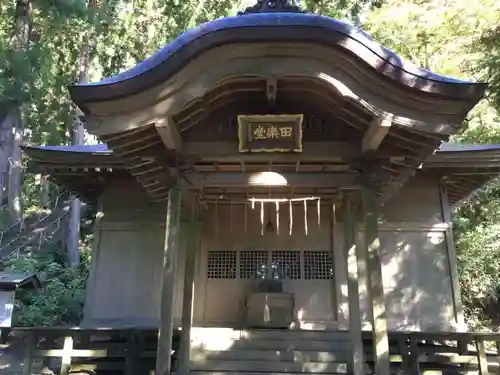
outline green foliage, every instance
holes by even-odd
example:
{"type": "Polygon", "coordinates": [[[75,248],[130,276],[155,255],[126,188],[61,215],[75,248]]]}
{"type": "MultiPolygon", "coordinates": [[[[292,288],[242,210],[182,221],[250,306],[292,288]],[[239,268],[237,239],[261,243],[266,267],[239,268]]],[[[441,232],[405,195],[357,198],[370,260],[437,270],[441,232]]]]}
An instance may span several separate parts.
{"type": "Polygon", "coordinates": [[[17,272],[36,273],[43,283],[42,291],[19,290],[16,295],[18,302],[14,314],[14,326],[51,326],[78,325],[80,322],[85,293],[85,286],[90,258],[89,246],[84,246],[81,250],[82,262],[78,268],[66,268],[65,263],[65,256],[57,242],[47,244],[38,254],[29,254],[18,258],[14,256],[6,262],[7,270],[17,272]]]}
{"type": "Polygon", "coordinates": [[[500,26],[497,25],[500,21],[500,14],[497,13],[497,24],[483,31],[476,40],[475,46],[478,52],[481,53],[482,58],[478,60],[476,66],[473,67],[474,70],[484,81],[489,83],[490,87],[488,96],[492,104],[496,109],[500,108],[500,26]]]}
{"type": "Polygon", "coordinates": [[[312,12],[338,19],[349,21],[358,26],[361,22],[361,18],[362,14],[370,10],[380,7],[385,2],[382,0],[342,0],[336,1],[314,0],[307,0],[303,2],[306,8],[312,12]]]}
{"type": "Polygon", "coordinates": [[[456,211],[454,223],[455,237],[457,248],[461,290],[468,324],[473,329],[489,329],[497,327],[500,323],[499,317],[500,281],[499,275],[500,271],[500,184],[492,183],[477,193],[456,211]]]}

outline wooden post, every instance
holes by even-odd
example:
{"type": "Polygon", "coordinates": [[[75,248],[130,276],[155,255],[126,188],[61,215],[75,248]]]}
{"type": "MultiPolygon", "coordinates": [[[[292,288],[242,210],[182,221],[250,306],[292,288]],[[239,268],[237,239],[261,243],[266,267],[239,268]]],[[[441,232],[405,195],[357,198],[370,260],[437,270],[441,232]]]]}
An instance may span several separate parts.
{"type": "Polygon", "coordinates": [[[479,375],[489,375],[488,364],[487,356],[486,355],[485,344],[481,336],[476,336],[474,339],[475,341],[478,359],[479,365],[479,375]]]}
{"type": "Polygon", "coordinates": [[[364,371],[364,349],[362,340],[361,319],[359,299],[358,276],[355,237],[355,224],[352,213],[351,201],[348,195],[344,201],[344,235],[346,259],[347,263],[348,285],[349,317],[349,329],[351,338],[353,354],[352,363],[352,375],[363,375],[364,371]]]}
{"type": "Polygon", "coordinates": [[[137,333],[134,329],[127,337],[127,344],[125,358],[125,368],[124,375],[135,375],[137,372],[136,363],[137,365],[137,353],[142,349],[139,344],[137,337],[137,333]]]}
{"type": "Polygon", "coordinates": [[[461,296],[458,272],[456,251],[452,227],[452,221],[451,212],[448,200],[446,188],[443,184],[440,184],[440,196],[442,216],[442,220],[447,224],[445,233],[447,256],[452,287],[452,294],[455,318],[458,326],[458,330],[464,332],[468,330],[465,322],[464,311],[461,296]]]}
{"type": "Polygon", "coordinates": [[[403,374],[411,375],[412,369],[411,364],[410,366],[411,360],[410,354],[411,352],[410,339],[410,335],[405,334],[404,336],[398,336],[397,341],[398,350],[401,355],[402,359],[401,368],[403,374]]]}
{"type": "Polygon", "coordinates": [[[420,354],[419,352],[418,343],[416,339],[411,333],[409,337],[410,341],[410,354],[409,363],[408,365],[410,369],[408,373],[412,375],[420,375],[420,367],[419,358],[420,354]]]}
{"type": "Polygon", "coordinates": [[[34,351],[35,351],[37,342],[37,334],[34,332],[27,332],[26,344],[24,358],[22,375],[32,375],[32,367],[34,351]]]}
{"type": "Polygon", "coordinates": [[[181,192],[176,188],[172,188],[169,193],[166,220],[164,255],[163,263],[159,326],[156,365],[156,375],[170,375],[171,369],[171,361],[173,326],[173,301],[175,277],[175,266],[178,248],[179,227],[181,203],[181,192]]]}
{"type": "Polygon", "coordinates": [[[189,226],[187,237],[186,256],[184,279],[184,285],[182,311],[182,334],[179,352],[180,352],[179,371],[178,371],[180,375],[186,375],[189,373],[190,355],[190,337],[192,322],[193,294],[193,285],[195,268],[196,254],[198,253],[199,245],[200,225],[199,223],[191,222],[189,226]]]}
{"type": "Polygon", "coordinates": [[[368,173],[372,171],[365,170],[362,175],[363,179],[362,194],[363,199],[364,233],[365,242],[364,244],[368,257],[368,288],[372,307],[370,317],[372,329],[375,370],[375,375],[388,375],[390,370],[389,345],[387,327],[387,322],[382,275],[382,270],[379,251],[380,251],[380,241],[378,229],[378,204],[377,193],[374,185],[372,181],[373,176],[368,173]]]}
{"type": "Polygon", "coordinates": [[[60,375],[68,375],[70,371],[71,367],[72,354],[73,348],[73,337],[71,336],[66,336],[64,340],[63,351],[61,361],[61,366],[60,375]]]}

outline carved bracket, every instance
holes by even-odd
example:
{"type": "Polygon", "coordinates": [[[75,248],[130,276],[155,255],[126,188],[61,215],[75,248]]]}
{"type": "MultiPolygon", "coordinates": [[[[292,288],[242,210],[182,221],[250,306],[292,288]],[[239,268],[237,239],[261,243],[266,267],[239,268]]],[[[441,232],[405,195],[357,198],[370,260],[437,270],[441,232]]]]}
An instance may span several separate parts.
{"type": "Polygon", "coordinates": [[[358,170],[360,173],[360,183],[377,191],[379,190],[380,186],[380,180],[378,177],[379,173],[382,172],[384,163],[386,160],[366,156],[362,156],[350,162],[352,168],[358,170]]]}

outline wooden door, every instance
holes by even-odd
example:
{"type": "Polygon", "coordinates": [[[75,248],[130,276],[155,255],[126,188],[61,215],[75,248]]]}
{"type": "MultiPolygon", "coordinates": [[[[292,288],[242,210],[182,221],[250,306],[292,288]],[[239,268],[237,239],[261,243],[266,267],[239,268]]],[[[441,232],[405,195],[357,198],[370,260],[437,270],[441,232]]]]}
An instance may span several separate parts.
{"type": "Polygon", "coordinates": [[[267,278],[282,281],[283,291],[294,294],[296,327],[306,329],[321,329],[333,323],[335,319],[334,276],[333,258],[331,252],[327,250],[305,250],[283,249],[275,250],[253,249],[235,249],[229,250],[211,249],[206,252],[206,258],[204,270],[205,275],[205,308],[204,321],[206,325],[243,326],[245,314],[245,301],[248,295],[257,291],[259,282],[267,278]]]}

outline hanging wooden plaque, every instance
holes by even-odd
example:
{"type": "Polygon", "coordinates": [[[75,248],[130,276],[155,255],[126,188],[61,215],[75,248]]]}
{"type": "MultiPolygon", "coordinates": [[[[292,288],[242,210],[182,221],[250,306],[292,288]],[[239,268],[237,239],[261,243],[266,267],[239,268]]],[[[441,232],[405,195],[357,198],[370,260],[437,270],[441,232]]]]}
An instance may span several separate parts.
{"type": "Polygon", "coordinates": [[[280,115],[238,115],[239,152],[302,152],[302,130],[303,114],[282,114],[280,115]]]}

